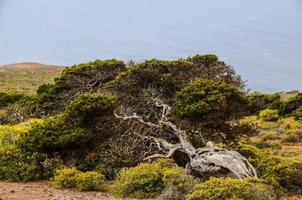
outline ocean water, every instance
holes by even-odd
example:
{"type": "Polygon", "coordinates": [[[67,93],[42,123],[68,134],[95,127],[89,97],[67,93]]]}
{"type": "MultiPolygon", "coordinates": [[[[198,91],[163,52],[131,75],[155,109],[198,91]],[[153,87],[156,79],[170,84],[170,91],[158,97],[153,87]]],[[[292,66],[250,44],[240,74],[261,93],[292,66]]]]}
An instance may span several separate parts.
{"type": "Polygon", "coordinates": [[[29,61],[60,65],[70,65],[96,59],[118,58],[125,61],[132,59],[139,61],[150,58],[171,59],[197,54],[205,54],[210,53],[218,55],[224,61],[234,67],[239,74],[247,81],[248,88],[264,92],[273,92],[283,90],[302,89],[302,0],[171,0],[12,0],[0,0],[0,65],[18,62],[29,61]]]}

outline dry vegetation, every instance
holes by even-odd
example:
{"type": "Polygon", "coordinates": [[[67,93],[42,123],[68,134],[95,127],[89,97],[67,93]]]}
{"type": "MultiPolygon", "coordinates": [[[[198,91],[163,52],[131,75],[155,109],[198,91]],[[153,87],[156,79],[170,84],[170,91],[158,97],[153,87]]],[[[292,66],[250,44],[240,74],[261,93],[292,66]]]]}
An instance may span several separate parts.
{"type": "Polygon", "coordinates": [[[15,64],[0,66],[0,92],[15,93],[35,93],[39,86],[45,83],[49,83],[53,82],[53,79],[58,76],[63,69],[62,67],[46,65],[35,63],[19,63],[15,64]]]}

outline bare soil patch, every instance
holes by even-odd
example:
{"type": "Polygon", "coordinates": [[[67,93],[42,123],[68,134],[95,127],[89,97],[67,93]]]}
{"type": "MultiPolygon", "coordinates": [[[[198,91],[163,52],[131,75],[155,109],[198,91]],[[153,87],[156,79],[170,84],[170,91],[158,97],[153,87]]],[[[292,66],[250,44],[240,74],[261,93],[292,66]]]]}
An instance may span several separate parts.
{"type": "Polygon", "coordinates": [[[0,182],[0,200],[120,200],[111,196],[107,193],[99,192],[82,192],[75,190],[58,190],[53,187],[50,183],[45,181],[46,182],[23,183],[16,183],[0,182]]]}

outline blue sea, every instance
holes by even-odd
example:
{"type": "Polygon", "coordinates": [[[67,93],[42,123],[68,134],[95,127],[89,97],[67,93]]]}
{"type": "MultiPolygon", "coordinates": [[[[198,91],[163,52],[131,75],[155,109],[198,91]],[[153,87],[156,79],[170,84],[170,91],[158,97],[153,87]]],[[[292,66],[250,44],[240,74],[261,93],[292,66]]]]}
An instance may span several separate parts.
{"type": "Polygon", "coordinates": [[[0,65],[19,62],[30,61],[60,65],[70,65],[96,59],[116,58],[126,61],[132,59],[138,61],[151,58],[166,59],[173,59],[198,54],[216,54],[224,61],[235,68],[238,73],[247,81],[248,89],[264,92],[271,92],[297,89],[302,90],[302,0],[0,0],[0,65]]]}

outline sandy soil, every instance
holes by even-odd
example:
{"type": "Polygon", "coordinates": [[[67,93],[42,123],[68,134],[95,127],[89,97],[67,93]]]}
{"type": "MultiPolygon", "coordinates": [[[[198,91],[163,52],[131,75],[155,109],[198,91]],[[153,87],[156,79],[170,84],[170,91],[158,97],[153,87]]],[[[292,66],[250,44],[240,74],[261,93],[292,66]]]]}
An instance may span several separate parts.
{"type": "Polygon", "coordinates": [[[82,192],[74,190],[58,190],[54,188],[47,182],[23,183],[14,183],[0,182],[0,200],[120,200],[111,196],[106,193],[98,192],[82,192]]]}
{"type": "MultiPolygon", "coordinates": [[[[52,187],[51,183],[44,181],[46,182],[22,183],[16,183],[0,182],[0,200],[123,200],[121,199],[113,197],[107,193],[97,192],[82,192],[75,190],[58,190],[52,187]]],[[[302,200],[302,196],[298,195],[293,195],[291,196],[283,197],[282,200],[302,200]]],[[[162,198],[158,198],[153,200],[159,200],[162,198]]]]}

